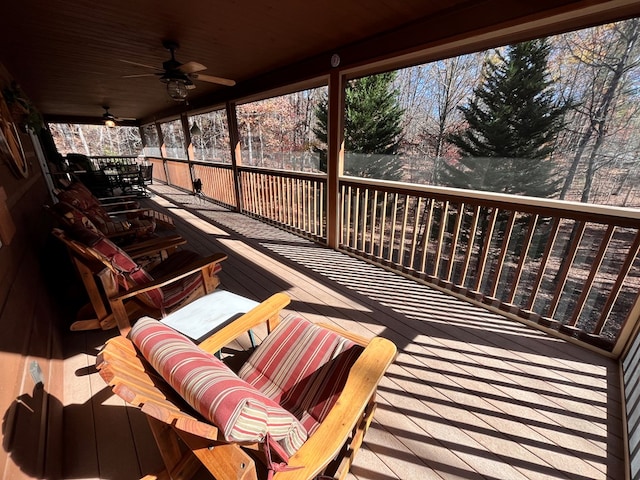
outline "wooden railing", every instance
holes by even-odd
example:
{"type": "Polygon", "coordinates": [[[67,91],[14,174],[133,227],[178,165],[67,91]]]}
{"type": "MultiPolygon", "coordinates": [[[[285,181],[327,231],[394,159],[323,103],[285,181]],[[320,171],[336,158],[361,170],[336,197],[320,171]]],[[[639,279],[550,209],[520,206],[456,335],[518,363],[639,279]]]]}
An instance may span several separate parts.
{"type": "Polygon", "coordinates": [[[319,239],[324,239],[326,235],[326,177],[321,174],[295,173],[290,172],[243,167],[240,171],[240,183],[242,187],[243,212],[291,228],[300,233],[319,239]]]}
{"type": "Polygon", "coordinates": [[[153,179],[165,183],[169,183],[167,177],[163,158],[147,157],[146,160],[153,165],[153,169],[152,173],[153,175],[153,179]]]}
{"type": "Polygon", "coordinates": [[[200,162],[193,162],[194,179],[200,179],[202,184],[202,194],[211,199],[235,209],[237,208],[233,172],[231,165],[225,164],[216,164],[200,162]]]}
{"type": "Polygon", "coordinates": [[[478,301],[560,333],[611,351],[634,312],[640,284],[637,256],[640,245],[640,211],[542,199],[351,178],[341,180],[341,246],[346,250],[427,281],[456,294],[478,301]]]}
{"type": "MultiPolygon", "coordinates": [[[[577,341],[584,342],[615,353],[636,322],[639,309],[640,273],[637,258],[640,247],[640,210],[597,206],[585,204],[347,177],[340,180],[340,249],[430,283],[440,288],[577,341]]],[[[319,174],[305,174],[245,167],[239,169],[243,213],[286,227],[319,241],[326,242],[326,176],[319,174]]],[[[232,170],[228,165],[193,162],[194,176],[203,180],[203,192],[206,196],[236,208],[232,170]]],[[[191,191],[187,162],[166,160],[170,183],[191,191]]]]}

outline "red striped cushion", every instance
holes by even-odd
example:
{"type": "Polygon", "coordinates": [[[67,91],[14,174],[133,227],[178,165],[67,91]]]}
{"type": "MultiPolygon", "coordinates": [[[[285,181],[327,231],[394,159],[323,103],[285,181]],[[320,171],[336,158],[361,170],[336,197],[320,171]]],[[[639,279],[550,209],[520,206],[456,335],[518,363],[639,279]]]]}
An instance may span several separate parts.
{"type": "MultiPolygon", "coordinates": [[[[107,238],[103,237],[91,247],[93,250],[110,264],[117,275],[118,281],[122,288],[126,290],[134,286],[152,281],[154,279],[125,252],[107,238]]],[[[164,302],[163,292],[159,289],[154,289],[143,293],[139,297],[146,303],[155,308],[159,309],[163,308],[164,302]]]]}
{"type": "Polygon", "coordinates": [[[295,315],[289,315],[262,343],[240,370],[239,376],[268,396],[299,419],[310,436],[326,416],[336,401],[345,384],[350,368],[363,350],[361,347],[333,332],[313,324],[295,315]]]}
{"type": "Polygon", "coordinates": [[[264,442],[268,434],[271,439],[277,442],[289,456],[296,452],[307,438],[306,432],[298,420],[284,409],[234,374],[222,361],[203,351],[181,334],[158,321],[144,316],[136,322],[130,332],[130,338],[149,362],[168,383],[197,411],[221,429],[227,441],[248,442],[264,442]]]}
{"type": "Polygon", "coordinates": [[[62,201],[64,201],[83,211],[89,208],[98,207],[100,204],[93,194],[80,182],[75,182],[65,190],[58,192],[58,198],[62,201]]]}

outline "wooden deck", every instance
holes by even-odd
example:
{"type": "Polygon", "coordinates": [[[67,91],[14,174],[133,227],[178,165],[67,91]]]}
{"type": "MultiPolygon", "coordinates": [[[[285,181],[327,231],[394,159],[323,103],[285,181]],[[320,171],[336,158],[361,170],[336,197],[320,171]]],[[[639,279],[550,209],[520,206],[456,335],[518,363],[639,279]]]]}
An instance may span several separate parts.
{"type": "MultiPolygon", "coordinates": [[[[329,321],[363,335],[381,335],[394,341],[401,352],[379,388],[377,414],[350,474],[353,479],[601,479],[624,479],[620,389],[617,363],[441,293],[433,289],[257,221],[162,185],[154,185],[153,201],[170,210],[180,233],[188,239],[187,248],[203,253],[224,250],[229,256],[221,274],[222,288],[260,301],[281,290],[293,297],[290,309],[313,321],[329,321]]],[[[114,397],[93,368],[97,348],[116,331],[104,332],[70,333],[66,337],[64,414],[65,428],[65,479],[132,479],[157,470],[161,462],[143,416],[114,397]]]]}

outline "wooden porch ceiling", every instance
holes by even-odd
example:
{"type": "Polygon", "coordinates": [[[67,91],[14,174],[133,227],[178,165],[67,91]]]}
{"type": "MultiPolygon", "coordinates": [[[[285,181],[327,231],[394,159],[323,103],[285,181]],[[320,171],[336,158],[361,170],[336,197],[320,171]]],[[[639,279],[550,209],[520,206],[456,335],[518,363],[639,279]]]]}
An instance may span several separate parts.
{"type": "Polygon", "coordinates": [[[170,54],[162,47],[162,39],[172,39],[181,43],[176,57],[181,62],[196,61],[208,67],[206,74],[234,79],[239,85],[230,88],[199,82],[189,96],[190,108],[203,106],[330,73],[330,56],[336,52],[342,57],[340,68],[348,68],[413,52],[444,41],[499,30],[505,34],[485,40],[489,44],[519,39],[532,35],[627,17],[640,13],[639,0],[543,0],[536,2],[500,0],[366,0],[349,0],[322,2],[283,0],[276,2],[213,2],[209,0],[194,0],[182,3],[159,0],[93,2],[86,0],[25,0],[3,4],[0,17],[0,61],[47,118],[99,122],[103,105],[109,105],[114,116],[150,120],[184,111],[185,106],[172,101],[156,77],[121,78],[151,71],[122,60],[160,67],[170,54]]]}

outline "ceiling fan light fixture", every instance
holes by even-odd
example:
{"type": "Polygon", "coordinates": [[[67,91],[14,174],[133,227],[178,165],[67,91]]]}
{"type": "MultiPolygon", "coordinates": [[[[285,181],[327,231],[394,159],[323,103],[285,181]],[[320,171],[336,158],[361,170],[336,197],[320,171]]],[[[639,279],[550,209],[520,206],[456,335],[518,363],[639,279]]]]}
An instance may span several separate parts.
{"type": "Polygon", "coordinates": [[[170,79],[167,83],[167,91],[169,95],[173,100],[178,101],[183,101],[187,98],[188,90],[187,82],[181,79],[170,79]]]}
{"type": "Polygon", "coordinates": [[[115,123],[116,118],[109,112],[109,106],[105,106],[101,107],[105,110],[105,112],[102,116],[104,123],[105,127],[112,128],[116,126],[116,121],[115,123]]]}

